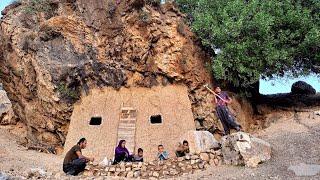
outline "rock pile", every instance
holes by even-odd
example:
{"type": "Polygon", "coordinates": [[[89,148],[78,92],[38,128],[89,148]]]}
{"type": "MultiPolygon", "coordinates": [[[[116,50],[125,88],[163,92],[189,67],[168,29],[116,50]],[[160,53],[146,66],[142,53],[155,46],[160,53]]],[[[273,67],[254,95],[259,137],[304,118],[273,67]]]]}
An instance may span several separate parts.
{"type": "Polygon", "coordinates": [[[269,160],[271,157],[271,147],[269,143],[261,139],[257,138],[254,137],[249,134],[242,132],[238,132],[232,134],[228,136],[224,136],[221,141],[222,149],[221,149],[224,159],[224,163],[226,164],[239,165],[245,165],[248,167],[257,167],[258,164],[265,161],[269,160]]]}
{"type": "Polygon", "coordinates": [[[221,165],[223,160],[221,150],[211,150],[209,151],[198,154],[188,155],[184,157],[181,157],[164,161],[157,161],[133,163],[131,162],[125,163],[121,163],[117,165],[107,166],[105,167],[97,165],[89,165],[86,169],[82,176],[114,176],[132,178],[139,178],[137,177],[146,178],[163,178],[174,177],[203,170],[211,166],[217,166],[221,165]]]}

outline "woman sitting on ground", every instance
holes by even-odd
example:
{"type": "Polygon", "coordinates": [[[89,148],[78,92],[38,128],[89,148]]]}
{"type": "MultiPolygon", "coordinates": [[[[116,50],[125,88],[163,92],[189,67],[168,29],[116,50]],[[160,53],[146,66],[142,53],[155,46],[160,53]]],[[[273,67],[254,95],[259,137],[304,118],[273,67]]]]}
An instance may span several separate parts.
{"type": "Polygon", "coordinates": [[[128,150],[125,146],[126,142],[125,140],[120,140],[119,144],[118,145],[115,150],[115,158],[113,164],[117,164],[122,161],[127,162],[133,161],[132,160],[132,154],[131,156],[128,150]]]}
{"type": "Polygon", "coordinates": [[[176,156],[178,157],[182,157],[189,153],[190,152],[189,150],[189,146],[188,141],[184,140],[182,145],[180,142],[179,145],[176,151],[176,156]]]}

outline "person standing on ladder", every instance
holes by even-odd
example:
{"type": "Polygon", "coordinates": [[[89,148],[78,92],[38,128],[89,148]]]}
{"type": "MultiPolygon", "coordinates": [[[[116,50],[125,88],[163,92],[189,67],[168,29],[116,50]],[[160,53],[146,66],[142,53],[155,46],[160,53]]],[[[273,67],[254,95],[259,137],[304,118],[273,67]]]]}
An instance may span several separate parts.
{"type": "Polygon", "coordinates": [[[230,134],[230,129],[236,129],[234,130],[239,131],[241,130],[241,126],[237,123],[234,117],[230,112],[228,108],[228,105],[232,103],[232,99],[230,98],[226,92],[221,91],[221,88],[218,86],[216,86],[213,93],[214,93],[215,97],[214,95],[216,106],[216,111],[217,115],[221,122],[223,126],[225,135],[230,134]]]}

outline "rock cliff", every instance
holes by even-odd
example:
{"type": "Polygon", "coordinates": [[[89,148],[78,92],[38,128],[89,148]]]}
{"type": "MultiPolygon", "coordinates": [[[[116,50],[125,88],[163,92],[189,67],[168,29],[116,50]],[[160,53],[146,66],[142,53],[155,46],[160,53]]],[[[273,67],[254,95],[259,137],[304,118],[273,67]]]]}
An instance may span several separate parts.
{"type": "MultiPolygon", "coordinates": [[[[188,88],[189,98],[192,104],[192,109],[197,129],[208,128],[217,122],[214,112],[213,96],[202,86],[207,83],[212,85],[213,80],[209,70],[211,60],[199,47],[196,39],[183,20],[184,16],[171,2],[160,6],[156,1],[132,0],[66,0],[34,1],[30,0],[17,3],[6,8],[2,13],[0,35],[0,68],[1,76],[0,80],[11,101],[14,114],[11,124],[20,123],[25,124],[27,143],[49,146],[63,146],[68,130],[68,126],[74,103],[78,101],[92,88],[110,86],[118,89],[122,87],[148,87],[172,84],[185,84],[188,88]]],[[[236,109],[239,113],[240,121],[244,121],[246,114],[241,114],[239,102],[237,100],[236,109]]]]}

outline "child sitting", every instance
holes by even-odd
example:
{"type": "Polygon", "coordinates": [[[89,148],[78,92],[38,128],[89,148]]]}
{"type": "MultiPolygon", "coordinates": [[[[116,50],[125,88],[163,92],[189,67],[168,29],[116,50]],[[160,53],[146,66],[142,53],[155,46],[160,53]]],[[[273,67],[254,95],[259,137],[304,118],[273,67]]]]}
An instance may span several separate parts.
{"type": "Polygon", "coordinates": [[[135,162],[143,162],[143,149],[141,148],[138,149],[138,154],[136,155],[134,155],[133,160],[135,162]]]}
{"type": "Polygon", "coordinates": [[[159,160],[167,160],[169,157],[169,155],[166,150],[165,152],[164,149],[163,145],[159,145],[158,147],[158,151],[157,158],[159,160]]]}

